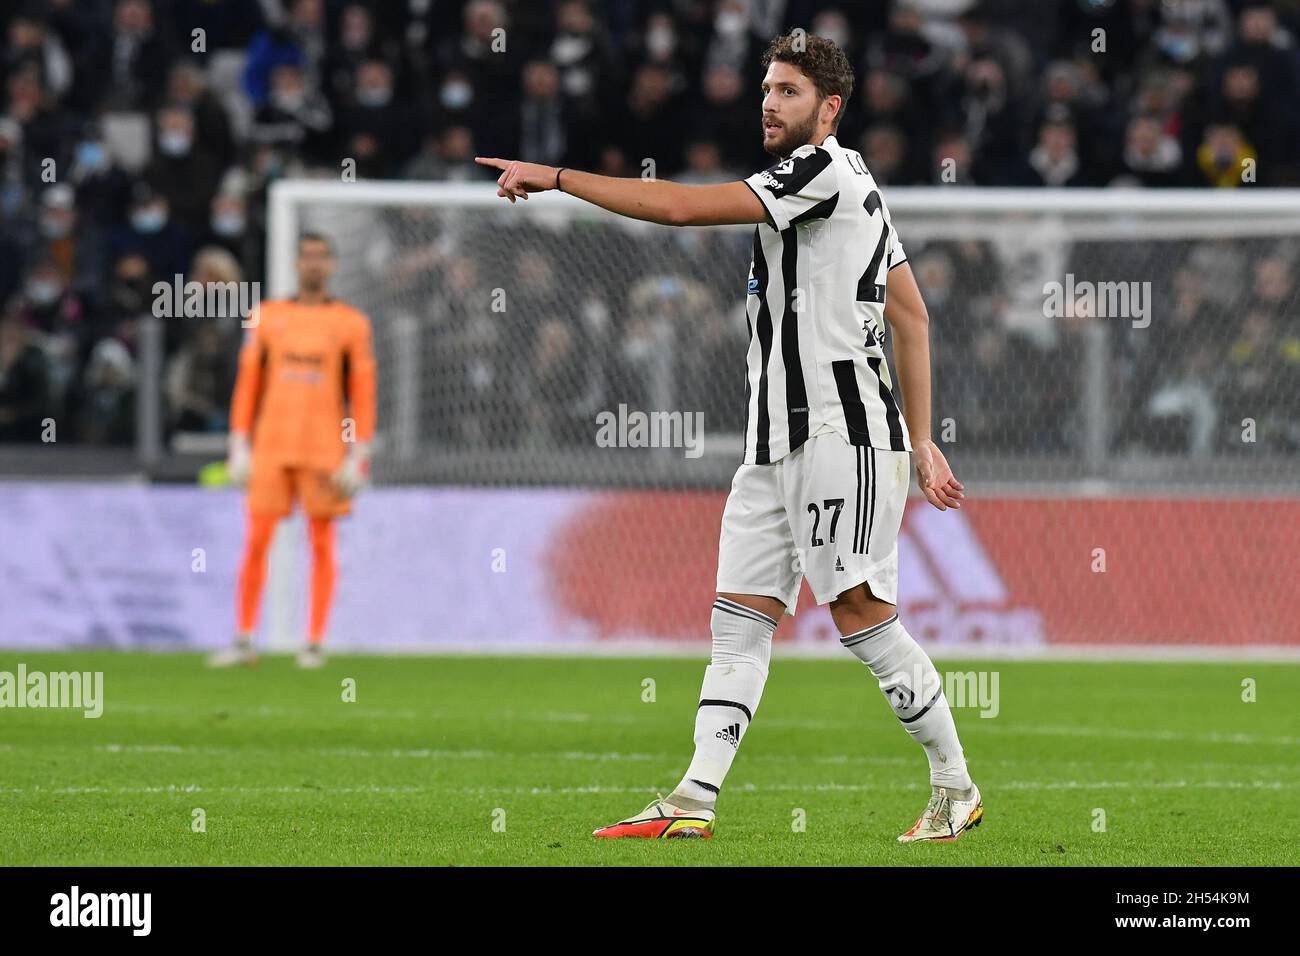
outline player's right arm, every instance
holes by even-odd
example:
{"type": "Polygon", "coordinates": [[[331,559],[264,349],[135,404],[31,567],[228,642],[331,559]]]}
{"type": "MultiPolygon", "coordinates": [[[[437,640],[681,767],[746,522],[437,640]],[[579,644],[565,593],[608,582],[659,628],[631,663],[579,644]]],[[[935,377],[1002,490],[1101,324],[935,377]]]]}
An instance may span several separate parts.
{"type": "Polygon", "coordinates": [[[564,168],[561,183],[557,167],[477,156],[475,162],[503,171],[498,180],[498,194],[513,202],[532,193],[560,188],[564,192],[629,218],[676,226],[696,225],[751,224],[763,222],[768,218],[764,206],[752,189],[742,181],[711,185],[687,185],[664,180],[612,177],[564,168]]]}
{"type": "Polygon", "coordinates": [[[246,484],[251,473],[251,432],[261,391],[266,361],[265,341],[259,331],[260,311],[254,313],[239,355],[237,374],[231,404],[227,472],[230,481],[238,487],[246,484]]]}
{"type": "Polygon", "coordinates": [[[962,507],[963,487],[956,479],[942,452],[931,438],[931,375],[928,313],[909,263],[905,260],[890,268],[887,277],[884,315],[892,330],[894,355],[908,431],[911,438],[919,487],[932,505],[940,510],[962,507]]]}

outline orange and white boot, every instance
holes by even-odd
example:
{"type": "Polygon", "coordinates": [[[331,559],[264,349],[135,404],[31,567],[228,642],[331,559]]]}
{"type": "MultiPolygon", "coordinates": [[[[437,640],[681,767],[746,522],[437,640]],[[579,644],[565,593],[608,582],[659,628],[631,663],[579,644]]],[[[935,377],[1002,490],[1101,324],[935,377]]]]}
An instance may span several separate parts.
{"type": "Polygon", "coordinates": [[[936,786],[924,812],[911,829],[897,838],[899,842],[938,841],[956,841],[964,831],[979,825],[983,817],[984,811],[980,792],[973,783],[968,791],[957,791],[936,786]]]}
{"type": "Polygon", "coordinates": [[[667,802],[661,795],[635,816],[595,830],[592,835],[599,838],[691,838],[708,839],[712,837],[715,823],[715,812],[710,809],[684,809],[667,802]]]}

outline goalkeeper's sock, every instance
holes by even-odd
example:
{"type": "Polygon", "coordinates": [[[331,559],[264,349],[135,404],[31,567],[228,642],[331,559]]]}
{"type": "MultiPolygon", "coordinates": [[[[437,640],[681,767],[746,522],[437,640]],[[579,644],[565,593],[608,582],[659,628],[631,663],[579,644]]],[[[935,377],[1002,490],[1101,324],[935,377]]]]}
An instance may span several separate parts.
{"type": "Polygon", "coordinates": [[[723,598],[718,598],[712,611],[711,626],[713,638],[712,661],[705,672],[695,726],[695,755],[683,779],[668,798],[668,802],[686,809],[712,808],[761,698],[770,660],[772,636],[777,623],[764,614],[723,598]]]}
{"type": "Polygon", "coordinates": [[[951,711],[943,690],[942,681],[931,660],[894,615],[888,621],[843,637],[841,643],[867,665],[904,728],[924,748],[930,767],[930,779],[933,786],[965,791],[972,786],[951,711]]]}
{"type": "Polygon", "coordinates": [[[309,536],[312,553],[311,597],[308,639],[311,645],[319,645],[325,636],[337,575],[337,564],[335,556],[335,527],[332,519],[312,517],[309,524],[309,536]]]}
{"type": "Polygon", "coordinates": [[[248,517],[246,542],[237,585],[237,633],[250,638],[255,627],[266,577],[267,557],[278,517],[274,515],[250,513],[248,517]]]}

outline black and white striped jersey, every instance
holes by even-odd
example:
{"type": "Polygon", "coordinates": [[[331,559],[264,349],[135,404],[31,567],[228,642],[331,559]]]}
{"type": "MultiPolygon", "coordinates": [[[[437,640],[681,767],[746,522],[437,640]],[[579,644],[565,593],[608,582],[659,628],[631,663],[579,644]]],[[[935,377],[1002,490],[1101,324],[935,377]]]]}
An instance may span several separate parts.
{"type": "Polygon", "coordinates": [[[744,180],[765,206],[768,222],[755,227],[746,309],[750,336],[747,359],[745,463],[764,464],[778,461],[820,430],[833,429],[852,444],[899,451],[912,450],[885,356],[885,284],[888,271],[906,258],[881,193],[858,152],[843,148],[832,135],[819,146],[807,143],[781,162],[744,180]]]}

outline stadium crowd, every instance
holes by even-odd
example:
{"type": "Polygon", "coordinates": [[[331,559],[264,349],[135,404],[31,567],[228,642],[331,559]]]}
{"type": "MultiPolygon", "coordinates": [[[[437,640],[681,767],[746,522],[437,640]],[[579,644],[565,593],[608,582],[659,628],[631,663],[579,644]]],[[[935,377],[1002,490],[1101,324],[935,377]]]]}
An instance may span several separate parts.
{"type": "MultiPolygon", "coordinates": [[[[59,439],[119,445],[133,441],[140,318],[150,312],[154,282],[263,280],[267,185],[290,174],[337,177],[346,158],[361,179],[490,180],[471,157],[485,153],[636,176],[652,158],[657,175],[701,183],[744,176],[771,163],[758,146],[757,61],[768,39],[797,25],[841,43],[859,72],[839,133],[884,184],[1249,188],[1300,184],[1300,0],[843,0],[387,0],[9,0],[0,17],[0,442],[39,442],[46,418],[59,422],[59,439]]],[[[1300,372],[1294,247],[1279,243],[1242,268],[1251,277],[1237,302],[1218,302],[1191,250],[1171,268],[1167,285],[1181,333],[1169,353],[1126,350],[1119,365],[1141,416],[1186,418],[1173,448],[1204,452],[1219,440],[1203,423],[1233,417],[1254,388],[1275,404],[1278,378],[1300,372]]],[[[1070,329],[1051,347],[1019,338],[998,323],[999,284],[979,269],[979,243],[910,249],[933,309],[955,300],[985,323],[966,322],[959,341],[937,340],[940,382],[992,447],[1067,451],[1076,393],[1070,393],[1070,329]],[[1007,393],[1008,370],[1027,363],[1063,372],[1023,377],[1024,388],[1007,393]],[[1028,425],[1010,429],[995,422],[1010,394],[1028,425]],[[985,277],[976,290],[957,287],[968,274],[985,277]]],[[[224,431],[240,327],[229,318],[166,322],[165,419],[169,431],[224,431]]],[[[571,395],[576,407],[616,407],[620,394],[591,395],[582,336],[550,321],[519,328],[530,360],[511,408],[532,409],[528,395],[571,395]]],[[[432,302],[472,277],[465,257],[422,258],[432,302]]],[[[732,344],[715,328],[703,350],[681,350],[682,382],[702,355],[732,344]]],[[[483,378],[452,350],[436,363],[443,375],[483,378]]],[[[1138,441],[1151,430],[1128,420],[1116,441],[1138,441]]],[[[539,278],[558,265],[542,255],[524,268],[539,278]]],[[[475,434],[440,434],[441,441],[475,441],[475,434]]]]}

